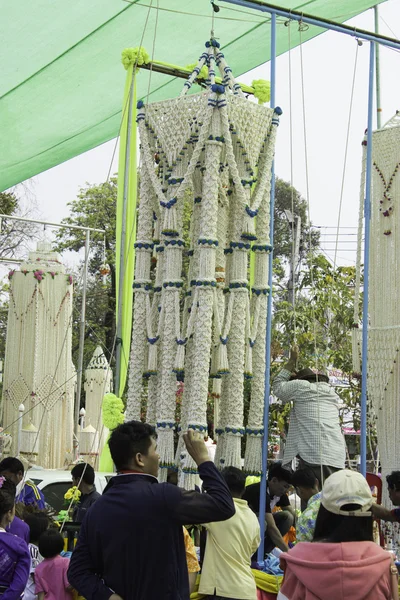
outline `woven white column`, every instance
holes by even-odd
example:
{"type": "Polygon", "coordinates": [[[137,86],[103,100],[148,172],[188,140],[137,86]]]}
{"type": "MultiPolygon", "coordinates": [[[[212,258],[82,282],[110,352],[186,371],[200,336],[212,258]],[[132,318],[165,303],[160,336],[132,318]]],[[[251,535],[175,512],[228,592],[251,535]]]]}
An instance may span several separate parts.
{"type": "Polygon", "coordinates": [[[98,446],[92,449],[92,452],[99,453],[99,448],[103,448],[107,440],[110,431],[102,425],[102,404],[104,395],[112,391],[112,371],[101,347],[99,345],[95,350],[90,362],[85,372],[85,381],[84,385],[85,395],[86,425],[91,425],[98,433],[98,446]]]}
{"type": "MultiPolygon", "coordinates": [[[[198,242],[199,250],[199,268],[194,287],[198,287],[198,302],[196,324],[193,336],[194,354],[196,358],[196,367],[193,374],[193,385],[188,414],[188,428],[206,432],[207,428],[206,412],[208,392],[208,386],[210,355],[212,339],[212,323],[216,283],[215,278],[215,268],[216,248],[218,244],[217,233],[219,178],[219,166],[223,142],[215,139],[221,137],[220,111],[214,108],[211,124],[210,135],[205,147],[203,189],[200,212],[200,229],[198,242]]],[[[190,489],[194,483],[197,470],[192,459],[188,455],[183,470],[185,475],[184,482],[186,487],[190,489]]],[[[216,101],[216,94],[211,94],[210,101],[216,101]]]]}
{"type": "Polygon", "coordinates": [[[147,368],[146,361],[149,345],[156,343],[148,330],[150,317],[147,313],[146,306],[150,297],[152,288],[150,275],[151,261],[154,246],[152,237],[153,231],[153,195],[150,181],[147,171],[148,166],[145,162],[145,168],[140,179],[140,197],[135,248],[135,276],[133,287],[135,295],[134,300],[131,351],[128,381],[128,397],[125,420],[140,420],[141,403],[143,392],[143,375],[147,368]]]}
{"type": "Polygon", "coordinates": [[[72,450],[73,416],[75,373],[72,361],[72,277],[66,273],[58,254],[52,252],[50,244],[40,243],[36,252],[31,252],[27,261],[21,264],[20,271],[10,271],[10,301],[7,334],[3,394],[4,402],[3,427],[13,438],[13,453],[16,449],[18,408],[22,402],[29,413],[24,419],[24,428],[31,423],[38,429],[37,446],[33,452],[38,452],[37,463],[46,468],[60,468],[72,450]]]}
{"type": "MultiPolygon", "coordinates": [[[[399,297],[400,263],[400,127],[397,120],[395,124],[374,133],[372,152],[373,157],[371,215],[370,272],[368,355],[368,396],[372,403],[377,419],[376,423],[383,479],[391,470],[399,469],[400,453],[397,441],[400,434],[400,414],[398,408],[400,388],[400,309],[399,297]]],[[[385,485],[383,503],[387,502],[387,493],[385,485]]]]}

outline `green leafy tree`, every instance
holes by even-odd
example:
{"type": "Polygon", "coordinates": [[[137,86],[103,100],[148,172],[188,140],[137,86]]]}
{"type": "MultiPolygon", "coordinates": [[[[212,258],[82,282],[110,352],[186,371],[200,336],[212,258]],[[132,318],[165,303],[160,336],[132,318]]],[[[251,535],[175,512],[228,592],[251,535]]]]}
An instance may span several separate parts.
{"type": "MultiPolygon", "coordinates": [[[[117,179],[111,177],[110,181],[97,185],[88,185],[81,189],[76,199],[69,203],[70,215],[62,221],[67,225],[75,225],[97,229],[103,229],[105,233],[90,232],[90,241],[89,277],[87,291],[85,357],[84,366],[89,361],[96,345],[101,344],[110,359],[114,345],[115,329],[115,308],[116,290],[115,257],[116,208],[117,196],[117,179]],[[108,265],[110,272],[104,285],[100,269],[104,262],[108,265]]],[[[81,251],[85,246],[85,231],[65,228],[57,233],[57,250],[61,252],[67,250],[77,252],[81,251]]],[[[75,288],[75,306],[74,321],[78,324],[82,298],[82,286],[78,277],[78,282],[75,288]]],[[[79,327],[74,327],[73,349],[75,356],[79,345],[79,327]]]]}
{"type": "MultiPolygon", "coordinates": [[[[357,429],[360,421],[360,399],[361,389],[359,377],[353,373],[352,360],[351,332],[353,321],[355,278],[355,267],[334,267],[324,255],[318,253],[312,257],[308,257],[302,270],[296,295],[295,307],[288,303],[283,292],[277,291],[273,323],[273,345],[275,353],[271,367],[272,378],[282,366],[283,353],[296,339],[300,352],[298,368],[309,367],[323,369],[330,367],[342,371],[348,386],[335,388],[343,403],[341,414],[342,419],[350,414],[357,429]]],[[[277,424],[282,433],[287,429],[288,408],[274,405],[271,415],[271,422],[277,424]]]]}

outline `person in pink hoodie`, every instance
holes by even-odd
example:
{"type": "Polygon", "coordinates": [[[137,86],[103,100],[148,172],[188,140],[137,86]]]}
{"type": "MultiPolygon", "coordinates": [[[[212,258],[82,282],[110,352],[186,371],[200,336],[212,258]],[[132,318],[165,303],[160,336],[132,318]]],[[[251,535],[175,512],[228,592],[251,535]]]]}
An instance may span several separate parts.
{"type": "Polygon", "coordinates": [[[281,565],[285,573],[278,600],[393,600],[392,586],[397,585],[396,569],[392,563],[391,555],[373,542],[373,522],[371,508],[373,501],[370,489],[364,477],[359,473],[347,470],[343,470],[333,474],[326,480],[322,492],[321,505],[317,518],[313,542],[300,542],[287,553],[281,555],[281,565]]]}

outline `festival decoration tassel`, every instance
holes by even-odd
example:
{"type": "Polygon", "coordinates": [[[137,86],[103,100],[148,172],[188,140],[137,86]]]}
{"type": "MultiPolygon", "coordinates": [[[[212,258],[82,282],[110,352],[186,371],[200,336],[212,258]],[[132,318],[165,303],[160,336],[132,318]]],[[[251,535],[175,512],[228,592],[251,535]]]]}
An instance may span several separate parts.
{"type": "Polygon", "coordinates": [[[178,346],[173,370],[177,375],[181,375],[182,376],[184,372],[185,356],[185,351],[186,341],[188,340],[177,339],[177,344],[178,346]]]}
{"type": "Polygon", "coordinates": [[[176,210],[175,206],[169,206],[165,212],[164,216],[164,220],[163,229],[161,233],[166,236],[171,237],[178,237],[179,233],[177,227],[177,217],[176,210]]]}
{"type": "Polygon", "coordinates": [[[148,366],[146,374],[148,376],[157,374],[157,361],[158,347],[155,339],[154,343],[153,341],[149,341],[148,356],[148,366]]]}
{"type": "Polygon", "coordinates": [[[218,375],[222,375],[229,374],[230,371],[229,368],[227,345],[229,339],[228,337],[224,338],[220,337],[220,343],[217,347],[216,356],[215,363],[216,361],[216,371],[218,375]]]}
{"type": "Polygon", "coordinates": [[[255,221],[256,211],[252,211],[247,205],[246,209],[246,213],[244,216],[243,228],[241,238],[249,241],[253,241],[257,240],[257,236],[255,230],[255,221]]]}

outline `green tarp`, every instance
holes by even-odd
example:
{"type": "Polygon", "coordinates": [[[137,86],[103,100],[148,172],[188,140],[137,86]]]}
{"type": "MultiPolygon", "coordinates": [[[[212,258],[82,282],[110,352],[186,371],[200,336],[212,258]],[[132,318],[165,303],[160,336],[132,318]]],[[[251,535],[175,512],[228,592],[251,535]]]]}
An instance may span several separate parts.
{"type": "MultiPolygon", "coordinates": [[[[124,48],[139,46],[143,35],[143,47],[152,55],[157,10],[149,9],[152,0],[13,0],[0,0],[0,191],[115,137],[119,131],[121,120],[121,103],[126,73],[121,63],[121,53],[124,48]]],[[[154,59],[185,66],[196,61],[210,35],[212,10],[209,0],[153,0],[153,7],[159,6],[154,59]]],[[[236,76],[269,60],[269,15],[220,2],[220,11],[215,16],[215,33],[236,76]]],[[[380,0],[280,0],[274,4],[343,22],[376,4],[380,0]]],[[[152,73],[150,89],[150,101],[160,100],[177,95],[183,81],[152,73]]],[[[277,34],[277,50],[280,55],[288,49],[288,31],[283,19],[278,19],[277,34]]],[[[138,96],[147,96],[149,73],[143,70],[138,78],[138,96]]],[[[310,27],[303,35],[304,41],[320,33],[321,29],[310,27]]],[[[291,36],[293,45],[300,41],[294,25],[291,36]]]]}

